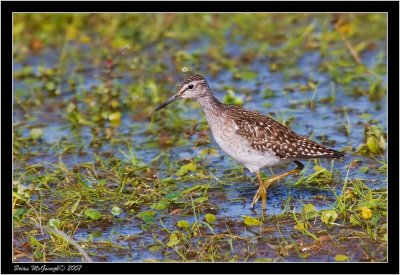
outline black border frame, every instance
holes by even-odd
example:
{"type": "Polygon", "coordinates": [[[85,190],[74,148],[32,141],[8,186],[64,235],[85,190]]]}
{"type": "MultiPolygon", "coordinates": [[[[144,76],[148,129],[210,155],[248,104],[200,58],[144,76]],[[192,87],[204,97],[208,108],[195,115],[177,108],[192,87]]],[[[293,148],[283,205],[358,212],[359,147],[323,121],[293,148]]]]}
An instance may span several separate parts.
{"type": "MultiPolygon", "coordinates": [[[[12,221],[5,219],[12,210],[10,195],[12,191],[12,134],[12,98],[12,39],[12,12],[19,12],[156,12],[308,12],[386,12],[388,16],[388,63],[389,71],[388,86],[388,108],[390,116],[389,124],[388,155],[391,165],[389,165],[388,194],[389,208],[389,228],[388,263],[233,263],[78,263],[82,265],[80,273],[96,273],[100,274],[117,273],[206,273],[210,272],[233,273],[361,273],[367,274],[376,273],[399,273],[399,174],[396,167],[399,163],[398,147],[399,135],[399,123],[398,119],[399,103],[399,62],[399,2],[395,1],[327,1],[321,2],[313,1],[309,2],[301,1],[270,2],[260,1],[243,2],[175,1],[143,1],[137,2],[129,1],[86,1],[1,1],[2,31],[2,41],[1,50],[3,58],[1,64],[2,71],[1,94],[2,116],[2,135],[1,154],[2,181],[1,192],[2,205],[1,249],[2,253],[1,262],[2,273],[19,273],[32,274],[36,272],[14,272],[14,266],[28,267],[35,263],[30,264],[12,262],[12,257],[9,250],[12,245],[12,221]],[[390,112],[396,110],[397,115],[390,112]]],[[[55,267],[63,264],[55,263],[37,264],[49,267],[55,267]]],[[[43,274],[51,274],[52,272],[43,272],[43,274]]]]}

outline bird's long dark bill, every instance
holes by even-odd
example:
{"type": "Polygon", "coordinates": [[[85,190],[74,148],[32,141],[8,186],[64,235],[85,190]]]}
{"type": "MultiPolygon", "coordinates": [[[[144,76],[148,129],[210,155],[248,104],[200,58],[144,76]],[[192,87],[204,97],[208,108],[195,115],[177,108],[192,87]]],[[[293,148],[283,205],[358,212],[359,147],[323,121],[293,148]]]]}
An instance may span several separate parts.
{"type": "Polygon", "coordinates": [[[179,99],[181,96],[180,94],[176,94],[170,98],[162,103],[160,105],[156,107],[155,111],[157,111],[163,108],[173,102],[179,99]]]}

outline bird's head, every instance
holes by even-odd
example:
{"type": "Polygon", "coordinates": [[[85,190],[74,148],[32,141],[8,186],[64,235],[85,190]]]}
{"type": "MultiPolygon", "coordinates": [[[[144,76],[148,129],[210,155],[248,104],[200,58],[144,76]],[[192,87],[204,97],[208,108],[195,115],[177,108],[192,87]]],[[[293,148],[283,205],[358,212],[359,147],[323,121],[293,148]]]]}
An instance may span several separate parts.
{"type": "Polygon", "coordinates": [[[157,105],[156,111],[159,110],[173,102],[181,98],[188,98],[199,99],[207,96],[211,93],[207,82],[203,76],[196,74],[189,77],[183,82],[178,90],[178,92],[167,100],[162,103],[158,106],[157,105]]]}

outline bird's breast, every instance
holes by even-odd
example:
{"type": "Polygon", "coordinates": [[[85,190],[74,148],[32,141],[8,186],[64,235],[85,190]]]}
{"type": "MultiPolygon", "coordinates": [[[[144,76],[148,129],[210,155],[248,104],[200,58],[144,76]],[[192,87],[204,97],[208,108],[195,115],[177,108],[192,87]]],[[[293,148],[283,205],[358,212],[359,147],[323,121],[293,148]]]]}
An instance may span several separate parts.
{"type": "Polygon", "coordinates": [[[246,138],[236,133],[237,127],[233,120],[220,117],[220,118],[213,117],[211,120],[207,119],[209,125],[215,141],[223,151],[235,160],[244,165],[251,171],[256,171],[265,166],[274,166],[280,164],[281,160],[278,158],[271,152],[266,151],[262,152],[254,149],[246,138]]]}

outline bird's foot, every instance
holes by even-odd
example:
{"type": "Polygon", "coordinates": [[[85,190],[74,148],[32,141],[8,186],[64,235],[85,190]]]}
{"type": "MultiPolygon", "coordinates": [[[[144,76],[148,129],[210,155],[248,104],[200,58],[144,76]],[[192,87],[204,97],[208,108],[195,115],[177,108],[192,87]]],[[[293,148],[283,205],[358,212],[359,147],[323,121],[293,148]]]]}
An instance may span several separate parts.
{"type": "MultiPolygon", "coordinates": [[[[261,187],[259,187],[252,201],[251,207],[250,207],[253,211],[254,209],[254,208],[256,204],[259,200],[261,196],[262,190],[261,192],[261,187]]],[[[270,185],[273,181],[270,181],[269,179],[265,181],[264,180],[263,184],[264,186],[265,192],[266,194],[266,191],[270,185]]]]}

